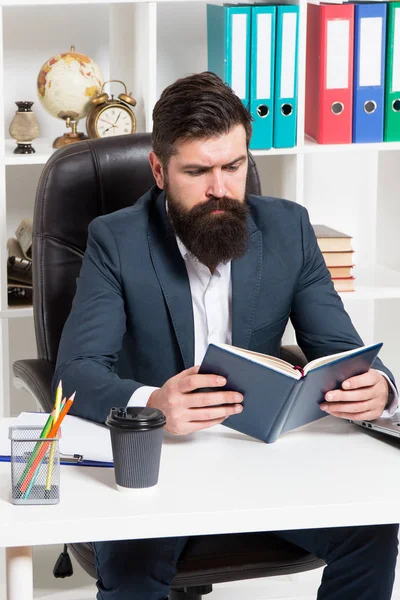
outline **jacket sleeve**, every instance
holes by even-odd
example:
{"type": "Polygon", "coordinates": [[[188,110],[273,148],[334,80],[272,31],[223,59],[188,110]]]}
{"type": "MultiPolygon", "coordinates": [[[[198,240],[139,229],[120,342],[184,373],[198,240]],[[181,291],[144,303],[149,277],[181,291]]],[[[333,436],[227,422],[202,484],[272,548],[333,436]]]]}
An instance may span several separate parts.
{"type": "Polygon", "coordinates": [[[107,223],[101,218],[97,218],[89,226],[87,249],[84,256],[71,311],[63,329],[59,347],[55,373],[53,380],[53,396],[58,382],[62,380],[64,395],[68,396],[77,391],[70,413],[95,421],[104,422],[112,406],[126,406],[134,391],[140,387],[141,383],[128,379],[121,379],[115,371],[115,367],[126,329],[126,320],[119,254],[117,244],[107,223]]]}
{"type": "MultiPolygon", "coordinates": [[[[318,245],[317,240],[306,209],[302,209],[301,221],[303,264],[294,295],[291,314],[291,320],[296,332],[297,342],[309,361],[319,357],[356,348],[364,345],[343,305],[341,298],[334,289],[330,274],[318,245]]],[[[393,375],[383,364],[378,357],[373,364],[373,368],[380,370],[388,375],[389,379],[395,384],[393,375]]]]}

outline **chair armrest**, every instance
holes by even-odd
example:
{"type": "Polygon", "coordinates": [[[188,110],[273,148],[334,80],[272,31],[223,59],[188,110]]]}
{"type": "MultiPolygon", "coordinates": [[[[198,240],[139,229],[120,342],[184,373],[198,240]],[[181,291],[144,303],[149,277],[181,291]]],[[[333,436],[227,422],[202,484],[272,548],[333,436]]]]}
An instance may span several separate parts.
{"type": "Polygon", "coordinates": [[[54,404],[52,400],[51,385],[55,368],[54,365],[44,359],[24,359],[13,362],[13,372],[16,379],[22,381],[22,385],[16,381],[17,387],[24,387],[30,392],[46,412],[51,412],[54,404]]]}
{"type": "Polygon", "coordinates": [[[306,357],[298,345],[286,345],[281,347],[280,352],[280,358],[287,361],[294,366],[304,367],[308,362],[306,357]]]}

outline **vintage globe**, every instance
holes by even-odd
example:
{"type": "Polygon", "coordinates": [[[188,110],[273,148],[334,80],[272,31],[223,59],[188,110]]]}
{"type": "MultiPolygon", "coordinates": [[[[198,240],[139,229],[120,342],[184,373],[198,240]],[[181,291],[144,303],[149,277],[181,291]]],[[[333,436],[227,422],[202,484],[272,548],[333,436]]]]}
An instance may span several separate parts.
{"type": "Polygon", "coordinates": [[[69,116],[73,121],[78,121],[86,116],[89,109],[91,98],[100,92],[104,81],[102,73],[98,65],[89,57],[74,51],[74,46],[70,52],[55,55],[44,64],[40,70],[37,80],[38,96],[41,104],[49,114],[57,118],[66,120],[69,116]]]}

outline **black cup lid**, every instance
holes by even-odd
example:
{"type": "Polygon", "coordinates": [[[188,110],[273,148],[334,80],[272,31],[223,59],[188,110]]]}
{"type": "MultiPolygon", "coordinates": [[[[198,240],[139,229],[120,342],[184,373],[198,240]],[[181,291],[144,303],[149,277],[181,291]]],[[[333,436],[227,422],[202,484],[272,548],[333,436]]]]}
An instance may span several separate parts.
{"type": "Polygon", "coordinates": [[[130,406],[125,408],[111,408],[109,415],[107,416],[106,423],[107,426],[115,429],[120,429],[136,431],[143,431],[164,426],[166,422],[166,418],[162,411],[154,408],[146,407],[134,407],[130,406]]]}

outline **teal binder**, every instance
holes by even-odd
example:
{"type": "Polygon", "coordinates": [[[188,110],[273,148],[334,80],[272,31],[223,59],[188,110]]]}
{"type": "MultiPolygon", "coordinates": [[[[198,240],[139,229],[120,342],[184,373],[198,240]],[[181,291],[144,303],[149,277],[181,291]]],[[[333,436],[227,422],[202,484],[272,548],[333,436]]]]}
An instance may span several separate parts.
{"type": "Polygon", "coordinates": [[[277,7],[276,42],[275,87],[273,139],[273,147],[278,148],[287,148],[296,146],[297,111],[298,49],[299,11],[299,5],[283,5],[277,7]]]}
{"type": "Polygon", "coordinates": [[[253,117],[253,133],[250,144],[250,149],[254,150],[271,148],[273,141],[274,86],[275,54],[275,38],[276,6],[262,6],[252,5],[251,46],[250,93],[250,111],[253,117]]]}
{"type": "Polygon", "coordinates": [[[208,70],[217,74],[231,87],[247,108],[249,103],[250,49],[251,6],[216,5],[207,4],[207,35],[208,57],[208,70]]]}

